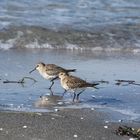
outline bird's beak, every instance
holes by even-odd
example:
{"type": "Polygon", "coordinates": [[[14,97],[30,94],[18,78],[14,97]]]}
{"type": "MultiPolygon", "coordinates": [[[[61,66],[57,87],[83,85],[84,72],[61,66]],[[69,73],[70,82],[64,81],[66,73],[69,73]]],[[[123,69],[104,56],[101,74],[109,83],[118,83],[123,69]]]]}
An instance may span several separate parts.
{"type": "Polygon", "coordinates": [[[36,66],[34,69],[29,72],[30,74],[34,71],[36,70],[36,66]]]}

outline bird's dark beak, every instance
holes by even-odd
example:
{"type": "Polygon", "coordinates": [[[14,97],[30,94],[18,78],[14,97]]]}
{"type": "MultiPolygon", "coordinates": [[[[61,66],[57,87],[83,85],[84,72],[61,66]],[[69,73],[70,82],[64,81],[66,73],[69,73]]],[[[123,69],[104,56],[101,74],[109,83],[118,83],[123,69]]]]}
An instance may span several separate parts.
{"type": "Polygon", "coordinates": [[[30,74],[34,71],[36,70],[36,66],[34,69],[29,72],[30,74]]]}

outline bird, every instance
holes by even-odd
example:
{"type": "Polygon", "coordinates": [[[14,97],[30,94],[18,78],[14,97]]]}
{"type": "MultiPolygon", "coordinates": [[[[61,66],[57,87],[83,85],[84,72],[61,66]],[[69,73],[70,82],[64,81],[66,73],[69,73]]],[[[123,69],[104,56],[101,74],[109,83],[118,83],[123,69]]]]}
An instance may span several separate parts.
{"type": "Polygon", "coordinates": [[[78,77],[70,75],[69,74],[64,72],[60,72],[59,75],[61,85],[65,90],[66,93],[68,90],[73,92],[74,94],[73,99],[73,103],[75,99],[75,96],[78,102],[79,98],[79,96],[83,91],[84,93],[84,91],[87,87],[91,87],[96,88],[96,85],[99,85],[99,83],[91,83],[87,82],[84,80],[78,77]],[[77,91],[81,91],[77,93],[76,93],[77,91]]]}
{"type": "Polygon", "coordinates": [[[48,79],[46,80],[50,80],[51,84],[49,88],[51,91],[51,89],[54,84],[54,80],[58,79],[58,74],[61,72],[69,73],[70,72],[74,72],[77,70],[75,69],[66,69],[54,64],[46,64],[42,62],[39,62],[35,67],[34,69],[29,72],[30,74],[34,71],[37,70],[43,78],[48,79]]]}

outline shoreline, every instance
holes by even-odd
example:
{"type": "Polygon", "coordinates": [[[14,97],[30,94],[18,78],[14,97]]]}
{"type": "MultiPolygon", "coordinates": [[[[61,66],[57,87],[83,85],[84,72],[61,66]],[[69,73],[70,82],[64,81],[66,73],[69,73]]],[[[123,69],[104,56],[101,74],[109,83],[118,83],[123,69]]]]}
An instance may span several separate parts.
{"type": "MultiPolygon", "coordinates": [[[[118,136],[115,134],[115,130],[120,126],[124,125],[126,124],[121,122],[119,123],[114,123],[104,120],[107,116],[107,114],[94,110],[88,109],[65,109],[55,112],[45,113],[33,112],[35,113],[11,112],[8,111],[4,112],[0,111],[0,138],[1,140],[5,140],[10,138],[12,140],[21,140],[25,139],[32,140],[43,140],[47,139],[52,140],[67,140],[65,139],[71,140],[75,139],[80,140],[86,140],[84,139],[91,140],[127,140],[130,138],[127,136],[118,136]]],[[[138,128],[139,124],[132,123],[128,123],[127,122],[128,126],[133,127],[131,126],[138,128]]]]}

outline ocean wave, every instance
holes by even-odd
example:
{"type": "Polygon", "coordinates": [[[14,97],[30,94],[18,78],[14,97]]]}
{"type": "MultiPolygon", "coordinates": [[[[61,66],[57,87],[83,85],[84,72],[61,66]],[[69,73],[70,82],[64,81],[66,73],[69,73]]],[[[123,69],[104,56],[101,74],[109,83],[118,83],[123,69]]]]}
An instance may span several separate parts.
{"type": "Polygon", "coordinates": [[[7,28],[0,31],[0,50],[19,49],[24,49],[22,48],[29,49],[59,49],[78,50],[83,51],[87,50],[96,51],[106,51],[104,52],[120,51],[138,53],[140,52],[140,42],[139,27],[140,25],[119,25],[117,26],[112,26],[107,28],[103,27],[98,29],[94,29],[89,32],[85,31],[79,31],[66,29],[56,30],[52,30],[41,27],[30,26],[12,27],[7,28]]]}

